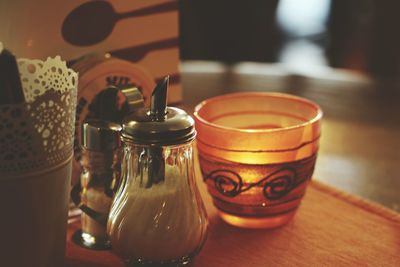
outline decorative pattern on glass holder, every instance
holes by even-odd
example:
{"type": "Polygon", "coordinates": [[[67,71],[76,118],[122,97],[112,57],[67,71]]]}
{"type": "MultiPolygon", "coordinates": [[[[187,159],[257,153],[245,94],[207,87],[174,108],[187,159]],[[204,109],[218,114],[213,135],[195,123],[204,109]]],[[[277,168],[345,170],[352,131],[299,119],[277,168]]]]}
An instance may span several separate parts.
{"type": "Polygon", "coordinates": [[[205,181],[212,180],[217,191],[224,196],[232,198],[237,196],[242,193],[247,191],[254,187],[261,187],[265,199],[270,201],[277,200],[285,196],[304,182],[311,179],[311,175],[314,168],[316,155],[314,155],[306,159],[299,161],[282,164],[279,168],[265,176],[260,178],[257,182],[249,183],[245,183],[243,178],[236,172],[230,169],[216,169],[206,175],[202,169],[204,183],[205,181]],[[303,168],[307,169],[305,172],[303,168]]]}

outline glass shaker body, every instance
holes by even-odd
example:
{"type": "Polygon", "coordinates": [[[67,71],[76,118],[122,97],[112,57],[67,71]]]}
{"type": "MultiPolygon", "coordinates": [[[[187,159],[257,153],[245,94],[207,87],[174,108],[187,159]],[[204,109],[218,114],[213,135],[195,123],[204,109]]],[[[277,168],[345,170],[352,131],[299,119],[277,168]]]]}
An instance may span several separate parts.
{"type": "MultiPolygon", "coordinates": [[[[113,189],[118,179],[119,172],[117,169],[119,161],[118,150],[105,152],[95,151],[83,148],[81,162],[83,170],[80,179],[82,189],[80,194],[81,198],[81,204],[85,205],[97,213],[107,216],[110,210],[112,199],[114,194],[113,189]]],[[[109,247],[110,243],[106,230],[106,225],[102,224],[84,212],[81,214],[81,222],[82,232],[81,237],[85,245],[89,247],[105,248],[109,247]]]]}
{"type": "Polygon", "coordinates": [[[110,248],[110,242],[106,230],[106,223],[114,194],[114,190],[117,186],[120,174],[120,134],[121,126],[117,124],[101,120],[91,120],[82,124],[82,156],[80,161],[82,168],[82,172],[80,178],[80,182],[74,186],[71,192],[71,197],[75,204],[82,210],[81,221],[82,230],[77,232],[72,239],[84,247],[95,249],[106,249],[110,248]]]}
{"type": "Polygon", "coordinates": [[[200,250],[205,240],[208,226],[206,211],[195,183],[192,141],[182,144],[170,146],[139,145],[126,141],[123,146],[123,155],[121,175],[121,184],[117,192],[110,211],[107,229],[113,246],[113,251],[131,265],[150,263],[155,264],[172,264],[178,266],[188,264],[191,260],[200,250]],[[155,172],[154,168],[159,168],[155,172]]]}

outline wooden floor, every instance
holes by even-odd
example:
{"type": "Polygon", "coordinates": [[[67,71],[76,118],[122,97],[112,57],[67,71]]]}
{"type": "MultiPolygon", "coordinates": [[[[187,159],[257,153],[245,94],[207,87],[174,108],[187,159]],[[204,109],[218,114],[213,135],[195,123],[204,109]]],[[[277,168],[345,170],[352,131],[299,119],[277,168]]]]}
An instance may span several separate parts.
{"type": "Polygon", "coordinates": [[[379,89],[365,76],[352,72],[327,69],[322,70],[314,74],[294,74],[279,65],[273,65],[249,63],[227,66],[211,62],[186,62],[181,65],[184,93],[184,106],[190,110],[199,102],[209,97],[226,93],[240,91],[276,91],[289,93],[305,97],[317,102],[324,111],[324,115],[320,150],[314,178],[349,192],[380,203],[400,212],[400,93],[384,87],[379,89]]]}

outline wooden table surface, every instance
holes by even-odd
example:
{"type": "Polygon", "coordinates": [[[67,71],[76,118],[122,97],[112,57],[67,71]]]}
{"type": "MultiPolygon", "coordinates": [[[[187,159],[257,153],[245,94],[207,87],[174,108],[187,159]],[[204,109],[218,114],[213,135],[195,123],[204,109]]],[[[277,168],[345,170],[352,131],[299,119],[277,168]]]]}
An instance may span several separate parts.
{"type": "Polygon", "coordinates": [[[191,111],[196,104],[205,99],[217,95],[240,91],[274,91],[290,93],[308,98],[318,103],[324,111],[320,149],[314,179],[319,180],[348,192],[382,204],[394,210],[400,211],[400,174],[398,170],[400,162],[400,92],[394,92],[391,88],[383,87],[378,89],[367,77],[357,73],[339,70],[325,69],[313,74],[295,74],[279,65],[248,63],[227,66],[219,63],[190,61],[183,63],[181,67],[184,96],[184,107],[191,111]]]}
{"type": "MultiPolygon", "coordinates": [[[[301,267],[318,266],[334,267],[357,266],[376,266],[395,267],[400,266],[400,214],[352,195],[347,194],[313,180],[308,186],[307,192],[293,220],[281,227],[274,229],[244,229],[231,226],[223,222],[219,217],[205,186],[202,181],[198,161],[195,152],[195,169],[198,187],[207,210],[209,221],[209,231],[207,240],[203,248],[195,259],[193,267],[255,267],[278,266],[290,267],[295,266],[301,267]]],[[[75,244],[71,239],[72,234],[80,227],[79,221],[68,225],[66,267],[121,267],[125,266],[122,260],[109,251],[98,251],[82,248],[75,244]]]]}
{"type": "MultiPolygon", "coordinates": [[[[239,91],[277,91],[291,93],[309,98],[320,104],[325,113],[319,158],[317,163],[314,179],[334,186],[348,192],[382,204],[394,210],[400,210],[400,181],[396,166],[400,161],[400,97],[394,93],[377,91],[365,77],[352,73],[328,70],[326,74],[315,77],[307,77],[292,74],[278,66],[250,64],[246,65],[226,66],[210,62],[186,62],[181,66],[184,91],[184,108],[191,112],[197,103],[212,96],[239,91]]],[[[282,228],[271,230],[245,230],[227,225],[219,218],[205,187],[201,180],[199,166],[195,164],[198,184],[210,218],[210,231],[207,242],[195,261],[194,267],[258,266],[400,266],[400,258],[399,254],[400,218],[399,214],[314,182],[309,186],[304,200],[294,219],[282,228]]],[[[66,267],[123,266],[121,260],[109,252],[97,252],[80,248],[71,242],[70,235],[80,226],[76,223],[69,226],[66,267]]]]}

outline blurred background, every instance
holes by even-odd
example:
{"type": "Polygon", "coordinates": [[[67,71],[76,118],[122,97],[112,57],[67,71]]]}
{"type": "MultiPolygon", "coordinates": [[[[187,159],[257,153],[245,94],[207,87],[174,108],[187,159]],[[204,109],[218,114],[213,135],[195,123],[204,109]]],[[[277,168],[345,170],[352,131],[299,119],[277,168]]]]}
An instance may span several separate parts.
{"type": "Polygon", "coordinates": [[[399,82],[400,60],[400,32],[395,29],[400,23],[400,2],[393,0],[275,0],[229,1],[193,0],[180,2],[180,39],[184,95],[184,103],[191,107],[200,101],[213,95],[239,91],[281,91],[309,98],[320,104],[324,111],[324,118],[320,152],[314,178],[382,204],[392,209],[400,211],[400,176],[398,170],[400,159],[400,97],[399,82]]]}
{"type": "Polygon", "coordinates": [[[230,63],[242,61],[271,62],[279,62],[295,67],[328,66],[355,70],[367,73],[380,80],[394,82],[400,71],[400,53],[398,48],[400,44],[400,34],[395,30],[400,21],[400,2],[393,0],[378,1],[378,0],[273,0],[234,1],[222,0],[217,1],[205,0],[180,1],[181,59],[186,60],[215,60],[230,63]]]}

